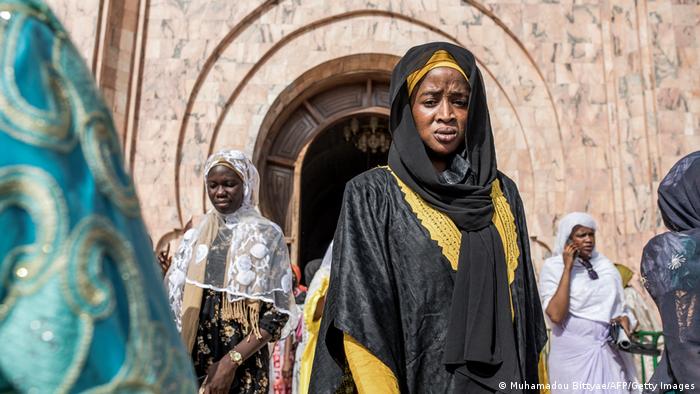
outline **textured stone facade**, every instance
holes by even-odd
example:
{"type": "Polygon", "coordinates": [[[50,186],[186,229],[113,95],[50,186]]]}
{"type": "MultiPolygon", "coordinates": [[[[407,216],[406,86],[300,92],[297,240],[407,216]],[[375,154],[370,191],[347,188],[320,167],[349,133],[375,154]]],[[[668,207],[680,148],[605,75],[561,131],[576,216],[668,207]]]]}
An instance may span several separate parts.
{"type": "Polygon", "coordinates": [[[114,82],[103,73],[98,79],[112,105],[126,146],[125,155],[134,175],[145,218],[154,239],[203,210],[201,167],[209,151],[225,147],[242,149],[260,159],[273,104],[308,71],[339,57],[372,53],[399,56],[415,44],[436,40],[456,42],[474,51],[485,77],[500,168],[518,183],[525,204],[534,255],[539,262],[553,242],[557,219],[571,210],[587,210],[599,220],[599,249],[616,261],[637,268],[643,244],[662,228],[656,206],[656,188],[661,177],[678,158],[700,147],[700,4],[697,0],[509,1],[439,0],[413,1],[358,1],[289,0],[277,1],[182,0],[120,0],[80,2],[82,12],[73,12],[75,1],[53,0],[49,2],[66,23],[89,63],[94,56],[96,23],[101,12],[125,12],[119,22],[119,41],[104,41],[117,52],[102,56],[97,68],[118,70],[114,82]]]}

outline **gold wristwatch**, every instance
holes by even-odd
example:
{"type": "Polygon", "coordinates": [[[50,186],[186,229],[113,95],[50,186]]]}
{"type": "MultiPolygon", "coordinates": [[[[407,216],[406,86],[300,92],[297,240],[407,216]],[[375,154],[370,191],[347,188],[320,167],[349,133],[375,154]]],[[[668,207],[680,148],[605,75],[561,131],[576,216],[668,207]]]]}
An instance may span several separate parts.
{"type": "Polygon", "coordinates": [[[237,351],[232,349],[228,353],[228,355],[231,361],[235,363],[239,366],[242,364],[243,358],[241,354],[237,351]]]}

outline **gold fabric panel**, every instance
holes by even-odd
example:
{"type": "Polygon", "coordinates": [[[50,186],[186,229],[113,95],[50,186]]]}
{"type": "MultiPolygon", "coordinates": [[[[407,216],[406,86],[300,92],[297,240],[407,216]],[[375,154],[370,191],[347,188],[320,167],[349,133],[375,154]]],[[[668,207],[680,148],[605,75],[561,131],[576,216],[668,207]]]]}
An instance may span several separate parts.
{"type": "Polygon", "coordinates": [[[400,394],[397,380],[390,368],[388,367],[353,337],[345,333],[343,340],[344,348],[352,376],[359,394],[381,393],[390,394],[400,394]]]}

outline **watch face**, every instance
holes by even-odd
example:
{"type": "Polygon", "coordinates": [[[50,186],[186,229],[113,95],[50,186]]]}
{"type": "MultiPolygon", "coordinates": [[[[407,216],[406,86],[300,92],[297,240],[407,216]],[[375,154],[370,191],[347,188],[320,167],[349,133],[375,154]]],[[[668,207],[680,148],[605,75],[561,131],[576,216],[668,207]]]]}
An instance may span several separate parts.
{"type": "Polygon", "coordinates": [[[242,358],[241,354],[239,352],[233,351],[231,354],[233,361],[238,362],[240,362],[242,358]]]}

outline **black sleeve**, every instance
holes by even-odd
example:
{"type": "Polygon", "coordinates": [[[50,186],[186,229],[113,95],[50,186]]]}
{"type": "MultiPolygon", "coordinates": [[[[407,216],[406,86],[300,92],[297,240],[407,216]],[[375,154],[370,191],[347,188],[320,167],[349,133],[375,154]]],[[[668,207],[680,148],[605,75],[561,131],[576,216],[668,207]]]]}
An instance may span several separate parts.
{"type": "Polygon", "coordinates": [[[403,347],[399,344],[403,337],[396,286],[388,248],[387,233],[389,206],[378,187],[354,180],[347,184],[337,229],[335,234],[330,282],[312,373],[310,393],[333,393],[341,382],[347,364],[343,344],[343,334],[348,333],[393,371],[399,382],[404,381],[404,362],[403,347]]]}
{"type": "Polygon", "coordinates": [[[259,321],[259,328],[266,331],[272,335],[270,342],[274,342],[279,340],[281,335],[282,329],[288,320],[289,316],[274,309],[273,304],[264,302],[261,305],[259,321]]]}
{"type": "Polygon", "coordinates": [[[649,382],[659,385],[666,384],[695,383],[695,388],[682,391],[693,393],[700,392],[700,370],[698,366],[700,358],[700,312],[696,306],[700,303],[700,293],[697,286],[700,281],[700,249],[697,241],[698,237],[680,233],[667,232],[656,236],[644,247],[641,264],[641,271],[645,286],[658,307],[663,325],[664,349],[661,360],[649,382]]]}
{"type": "Polygon", "coordinates": [[[520,364],[523,369],[523,379],[529,383],[538,381],[538,365],[540,353],[547,340],[547,333],[537,285],[535,273],[531,258],[529,237],[523,204],[515,183],[502,173],[500,178],[503,185],[503,191],[510,205],[517,229],[518,243],[520,254],[514,280],[511,286],[511,291],[515,318],[516,341],[518,348],[518,355],[520,364]]]}

